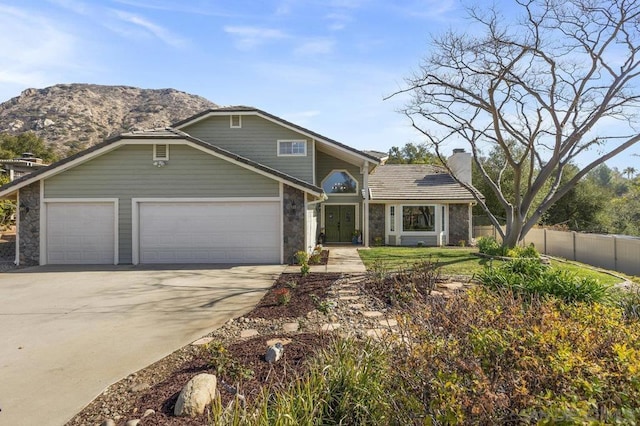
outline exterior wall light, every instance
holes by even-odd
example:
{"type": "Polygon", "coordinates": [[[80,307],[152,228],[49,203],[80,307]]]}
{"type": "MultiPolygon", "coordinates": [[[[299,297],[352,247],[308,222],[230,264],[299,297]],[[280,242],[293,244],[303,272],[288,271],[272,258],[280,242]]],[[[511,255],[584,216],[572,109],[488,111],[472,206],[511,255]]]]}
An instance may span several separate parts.
{"type": "Polygon", "coordinates": [[[157,160],[153,162],[153,165],[159,168],[161,168],[167,165],[168,161],[164,160],[157,160]]]}

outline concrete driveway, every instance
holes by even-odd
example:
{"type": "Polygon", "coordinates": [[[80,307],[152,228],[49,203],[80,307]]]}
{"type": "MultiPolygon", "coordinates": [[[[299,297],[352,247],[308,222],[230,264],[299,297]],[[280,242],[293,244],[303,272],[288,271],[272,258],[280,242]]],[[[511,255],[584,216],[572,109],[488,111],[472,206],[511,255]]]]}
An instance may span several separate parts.
{"type": "Polygon", "coordinates": [[[244,314],[254,306],[284,268],[280,266],[234,266],[210,268],[191,265],[180,265],[173,267],[156,267],[122,266],[85,268],[73,267],[37,267],[0,274],[0,410],[0,425],[62,425],[111,384],[156,361],[220,326],[229,319],[244,314]]]}

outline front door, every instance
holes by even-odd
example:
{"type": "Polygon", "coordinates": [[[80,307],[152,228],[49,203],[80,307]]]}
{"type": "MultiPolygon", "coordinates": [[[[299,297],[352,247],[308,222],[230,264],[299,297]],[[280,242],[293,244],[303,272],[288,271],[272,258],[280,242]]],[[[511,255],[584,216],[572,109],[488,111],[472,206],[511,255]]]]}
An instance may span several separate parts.
{"type": "Polygon", "coordinates": [[[353,234],[355,230],[355,205],[325,205],[325,224],[326,242],[333,243],[344,243],[351,242],[353,234]]]}

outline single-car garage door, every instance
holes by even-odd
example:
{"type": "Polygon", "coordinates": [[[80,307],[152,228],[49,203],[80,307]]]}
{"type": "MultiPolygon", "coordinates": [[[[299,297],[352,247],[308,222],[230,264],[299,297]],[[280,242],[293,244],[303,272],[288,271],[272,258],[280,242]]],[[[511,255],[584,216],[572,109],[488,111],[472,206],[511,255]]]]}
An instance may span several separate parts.
{"type": "Polygon", "coordinates": [[[53,202],[47,203],[46,214],[47,223],[46,242],[47,264],[115,264],[115,228],[115,204],[111,202],[53,202]]]}
{"type": "Polygon", "coordinates": [[[177,202],[139,202],[139,263],[280,263],[280,201],[230,202],[177,202]]]}

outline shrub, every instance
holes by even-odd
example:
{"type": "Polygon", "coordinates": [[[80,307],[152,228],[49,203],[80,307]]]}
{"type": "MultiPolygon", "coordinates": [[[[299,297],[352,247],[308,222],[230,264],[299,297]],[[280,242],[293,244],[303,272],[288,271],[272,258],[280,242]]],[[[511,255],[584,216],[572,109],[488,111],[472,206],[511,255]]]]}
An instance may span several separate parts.
{"type": "Polygon", "coordinates": [[[579,277],[568,271],[550,267],[540,263],[537,259],[527,258],[516,258],[497,267],[490,266],[485,268],[478,276],[479,281],[487,287],[493,290],[508,290],[520,295],[554,296],[566,302],[597,302],[606,303],[612,300],[611,287],[600,283],[597,279],[590,277],[579,277]]]}
{"type": "Polygon", "coordinates": [[[477,242],[479,252],[491,256],[503,256],[513,258],[540,258],[540,254],[532,243],[525,247],[517,246],[512,248],[508,248],[499,244],[493,237],[480,237],[477,242]]]}
{"type": "Polygon", "coordinates": [[[480,237],[477,241],[477,245],[480,253],[482,253],[491,256],[502,256],[505,254],[502,246],[492,237],[480,237]]]}
{"type": "Polygon", "coordinates": [[[304,276],[308,275],[310,271],[309,260],[309,255],[306,251],[302,250],[297,252],[296,253],[295,255],[297,263],[300,265],[301,275],[304,276]]]}
{"type": "Polygon", "coordinates": [[[621,308],[626,319],[631,320],[640,320],[640,286],[635,285],[628,290],[621,290],[619,297],[619,304],[621,308]]]}
{"type": "Polygon", "coordinates": [[[280,305],[286,305],[290,302],[291,298],[291,294],[290,289],[286,287],[282,287],[282,288],[275,289],[273,292],[276,298],[277,303],[280,305]]]}
{"type": "Polygon", "coordinates": [[[320,353],[311,364],[308,375],[297,379],[285,389],[271,395],[267,392],[263,394],[258,413],[259,417],[255,424],[274,425],[313,425],[327,424],[342,425],[387,424],[391,414],[391,401],[386,392],[387,372],[389,368],[385,351],[381,345],[368,342],[362,343],[345,340],[337,340],[326,350],[320,353]]]}
{"type": "Polygon", "coordinates": [[[441,268],[438,261],[433,261],[430,257],[429,259],[414,263],[412,267],[395,272],[390,272],[386,270],[381,262],[376,261],[371,270],[367,284],[372,291],[380,298],[384,301],[392,305],[406,306],[417,299],[422,300],[432,292],[441,276],[441,268]]]}
{"type": "Polygon", "coordinates": [[[640,324],[625,322],[621,310],[597,303],[565,304],[533,296],[524,304],[522,298],[507,291],[496,293],[479,288],[468,293],[447,299],[428,299],[426,307],[413,312],[401,326],[403,334],[412,344],[400,347],[393,360],[394,368],[389,379],[395,404],[394,423],[415,424],[417,419],[424,424],[636,424],[640,417],[640,324]]]}

